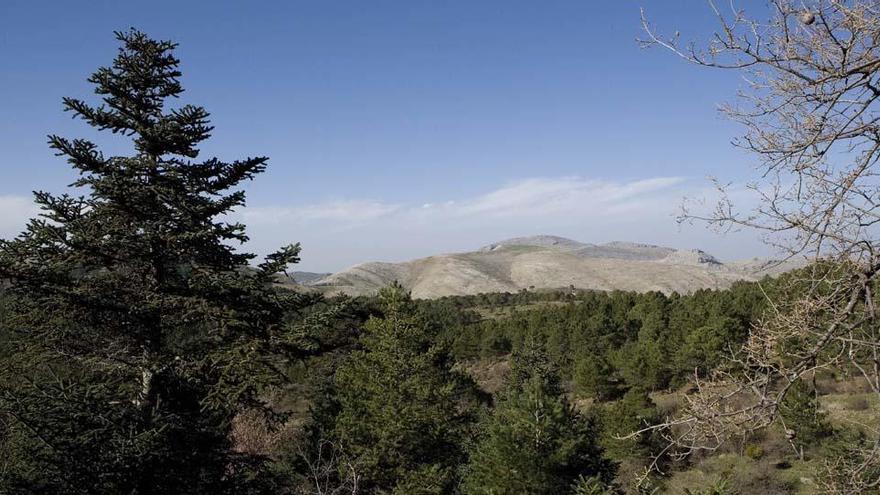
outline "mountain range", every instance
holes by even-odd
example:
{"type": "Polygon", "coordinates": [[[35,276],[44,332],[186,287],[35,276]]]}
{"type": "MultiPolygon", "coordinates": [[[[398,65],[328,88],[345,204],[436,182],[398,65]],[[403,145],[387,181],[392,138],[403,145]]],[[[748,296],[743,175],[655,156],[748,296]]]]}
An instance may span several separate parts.
{"type": "Polygon", "coordinates": [[[768,275],[775,275],[801,265],[792,261],[780,262],[761,258],[725,263],[700,250],[683,250],[647,244],[620,242],[590,244],[556,236],[541,235],[509,239],[488,245],[471,252],[443,254],[398,263],[378,262],[363,263],[333,274],[313,274],[294,276],[298,283],[323,292],[356,295],[371,294],[396,280],[410,290],[415,298],[430,298],[491,292],[516,292],[523,289],[531,290],[568,288],[606,290],[654,291],[688,293],[701,288],[724,289],[737,280],[757,280],[768,275]]]}

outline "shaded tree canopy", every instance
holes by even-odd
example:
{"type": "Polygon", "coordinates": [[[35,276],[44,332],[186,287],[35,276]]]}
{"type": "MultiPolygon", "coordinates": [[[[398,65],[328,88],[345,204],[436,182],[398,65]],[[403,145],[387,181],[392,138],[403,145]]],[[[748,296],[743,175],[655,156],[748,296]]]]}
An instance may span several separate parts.
{"type": "Polygon", "coordinates": [[[310,298],[277,291],[272,285],[275,273],[298,260],[299,245],[286,246],[252,269],[247,265],[255,256],[237,251],[234,246],[247,240],[243,225],[225,220],[225,215],[244,204],[244,193],[235,187],[265,170],[267,158],[256,157],[228,162],[215,158],[199,160],[199,146],[212,132],[207,110],[195,105],[170,106],[183,93],[174,42],[155,40],[136,30],[115,33],[121,47],[111,66],[98,69],[88,80],[102,101],[97,106],[75,98],[64,98],[64,109],[94,128],[130,138],[134,152],[129,156],[105,156],[91,140],[49,136],[49,145],[80,174],[69,194],[34,193],[41,212],[16,239],[0,241],[0,276],[6,285],[2,330],[3,361],[0,365],[0,450],[9,454],[0,473],[0,487],[11,492],[96,493],[241,493],[263,487],[262,459],[236,452],[227,435],[231,419],[241,408],[262,408],[261,390],[280,379],[275,365],[304,350],[303,330],[283,323],[282,314],[307,304],[310,298]]]}
{"type": "Polygon", "coordinates": [[[481,427],[481,435],[472,452],[465,481],[465,492],[472,494],[548,494],[573,493],[580,476],[591,476],[605,482],[610,482],[614,472],[613,464],[603,457],[603,452],[598,443],[599,430],[593,419],[578,414],[567,401],[561,388],[558,371],[542,346],[534,340],[529,340],[522,350],[515,354],[507,387],[500,396],[494,409],[481,427]]]}
{"type": "Polygon", "coordinates": [[[464,459],[463,444],[472,429],[478,398],[472,381],[454,368],[451,355],[429,330],[429,326],[417,314],[409,295],[402,287],[395,285],[382,290],[379,295],[383,316],[370,318],[365,325],[362,340],[363,350],[353,352],[335,375],[335,391],[339,409],[333,433],[348,454],[355,458],[363,478],[362,486],[366,493],[389,491],[403,495],[409,493],[452,493],[457,467],[464,459]]]}

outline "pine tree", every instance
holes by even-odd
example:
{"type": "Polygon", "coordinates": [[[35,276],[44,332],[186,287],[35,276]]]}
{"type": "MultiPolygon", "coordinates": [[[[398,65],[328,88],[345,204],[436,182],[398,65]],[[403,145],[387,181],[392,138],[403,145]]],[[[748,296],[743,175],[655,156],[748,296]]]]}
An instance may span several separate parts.
{"type": "Polygon", "coordinates": [[[633,387],[626,392],[620,400],[600,406],[603,432],[601,442],[609,457],[618,461],[629,459],[646,459],[662,448],[662,441],[656,433],[650,431],[632,438],[622,439],[634,432],[656,424],[660,421],[660,415],[655,404],[643,387],[633,387]]]}
{"type": "Polygon", "coordinates": [[[335,383],[339,412],[335,422],[334,435],[348,455],[355,460],[362,477],[362,487],[366,493],[387,492],[405,494],[451,493],[457,468],[464,460],[463,444],[473,420],[477,397],[472,381],[452,368],[453,363],[447,349],[436,341],[425,322],[419,318],[408,293],[395,284],[379,292],[383,317],[373,317],[366,323],[362,350],[354,352],[337,372],[335,383]]]}
{"type": "Polygon", "coordinates": [[[154,40],[135,30],[115,34],[122,47],[111,66],[100,68],[88,79],[103,102],[98,107],[70,97],[63,100],[65,110],[97,129],[132,139],[132,156],[105,156],[92,141],[49,136],[49,145],[79,173],[73,194],[34,193],[42,212],[17,239],[0,242],[0,273],[8,300],[2,323],[4,347],[16,350],[0,364],[0,450],[8,454],[0,473],[0,491],[28,493],[248,493],[261,488],[263,460],[237,452],[228,437],[231,418],[242,408],[261,406],[260,390],[278,378],[274,365],[302,350],[300,337],[281,322],[285,310],[305,304],[306,298],[272,288],[275,273],[298,260],[299,245],[289,246],[270,256],[256,268],[247,267],[254,256],[236,251],[233,245],[247,240],[242,224],[223,221],[223,215],[244,204],[244,193],[235,187],[263,171],[268,160],[262,156],[228,163],[215,158],[198,161],[199,145],[212,131],[205,108],[191,105],[168,107],[183,91],[173,42],[154,40]]]}
{"type": "Polygon", "coordinates": [[[606,354],[588,349],[584,349],[577,354],[574,366],[574,380],[580,392],[593,396],[598,401],[612,400],[619,397],[622,393],[620,381],[617,375],[617,371],[609,361],[606,354]]]}
{"type": "Polygon", "coordinates": [[[509,383],[499,398],[496,406],[481,428],[482,436],[472,452],[464,485],[465,492],[471,495],[558,494],[574,492],[581,478],[595,476],[604,483],[609,483],[613,477],[614,466],[605,459],[597,441],[597,428],[592,419],[579,415],[567,401],[561,388],[558,371],[542,346],[529,338],[514,356],[509,383]]]}
{"type": "Polygon", "coordinates": [[[786,435],[793,449],[800,459],[804,459],[805,449],[815,445],[833,433],[832,427],[828,421],[826,413],[820,410],[820,406],[815,388],[800,379],[791,386],[780,406],[779,413],[786,429],[786,435]]]}

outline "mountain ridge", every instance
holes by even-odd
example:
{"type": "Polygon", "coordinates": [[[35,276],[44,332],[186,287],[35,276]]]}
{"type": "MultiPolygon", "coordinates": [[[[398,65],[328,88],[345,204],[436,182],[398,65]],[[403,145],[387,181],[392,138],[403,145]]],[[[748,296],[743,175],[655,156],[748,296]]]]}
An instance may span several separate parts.
{"type": "Polygon", "coordinates": [[[412,292],[415,298],[426,298],[494,292],[514,292],[524,289],[551,289],[575,287],[579,289],[652,291],[688,293],[701,288],[722,289],[739,280],[757,280],[766,275],[774,275],[803,264],[789,261],[782,263],[767,259],[754,259],[725,263],[699,249],[685,250],[641,243],[618,241],[601,244],[591,244],[553,235],[536,235],[508,239],[490,244],[469,252],[440,254],[397,263],[387,262],[364,262],[328,276],[306,282],[307,286],[324,292],[362,295],[371,294],[396,280],[412,292]]]}

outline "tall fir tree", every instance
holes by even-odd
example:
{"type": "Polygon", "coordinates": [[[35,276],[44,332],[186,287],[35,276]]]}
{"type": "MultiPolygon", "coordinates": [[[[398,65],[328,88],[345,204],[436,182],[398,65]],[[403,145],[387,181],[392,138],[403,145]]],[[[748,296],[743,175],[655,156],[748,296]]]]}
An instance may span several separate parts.
{"type": "Polygon", "coordinates": [[[567,401],[561,387],[558,371],[541,343],[530,337],[525,340],[521,349],[514,353],[509,382],[491,414],[486,419],[481,429],[482,438],[476,444],[471,455],[464,483],[464,491],[470,495],[561,494],[572,493],[586,485],[584,478],[594,479],[591,483],[610,484],[614,475],[614,465],[605,458],[598,444],[598,428],[592,419],[579,415],[567,401]]]}
{"type": "Polygon", "coordinates": [[[454,369],[450,353],[428,330],[428,325],[417,314],[408,293],[397,284],[380,291],[379,295],[383,314],[381,318],[373,317],[366,323],[362,350],[354,352],[337,372],[335,383],[339,412],[335,420],[334,436],[361,473],[363,493],[428,494],[452,493],[458,468],[465,459],[463,444],[473,423],[478,400],[473,381],[454,369]]]}
{"type": "Polygon", "coordinates": [[[267,488],[263,459],[237,452],[229,437],[230,420],[243,408],[262,407],[262,388],[279,380],[275,365],[303,350],[302,334],[283,323],[284,311],[306,305],[309,298],[273,288],[276,273],[298,260],[299,245],[285,247],[254,268],[247,267],[254,255],[237,252],[233,244],[247,241],[243,225],[224,221],[224,215],[244,204],[244,193],[235,187],[265,170],[265,156],[229,162],[213,158],[198,162],[199,146],[212,132],[207,110],[196,105],[169,106],[183,91],[174,42],[153,40],[137,30],[115,33],[121,47],[111,66],[100,68],[88,79],[104,102],[95,106],[74,98],[64,98],[64,109],[99,130],[130,138],[134,149],[130,156],[105,156],[92,141],[50,136],[49,145],[80,174],[73,187],[83,195],[34,193],[42,212],[16,239],[0,242],[0,275],[8,298],[2,322],[4,359],[0,365],[0,450],[7,454],[0,471],[0,491],[7,493],[135,494],[168,493],[255,493],[267,488]]]}

